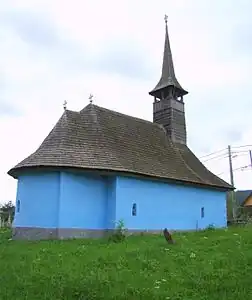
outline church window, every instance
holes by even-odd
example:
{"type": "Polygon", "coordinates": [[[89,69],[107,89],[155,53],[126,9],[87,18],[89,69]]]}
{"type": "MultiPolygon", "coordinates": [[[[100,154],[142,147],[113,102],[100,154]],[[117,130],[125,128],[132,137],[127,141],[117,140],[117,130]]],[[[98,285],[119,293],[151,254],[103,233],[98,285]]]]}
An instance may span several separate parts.
{"type": "Polygon", "coordinates": [[[20,200],[18,200],[17,203],[17,211],[19,214],[20,210],[20,200]]]}
{"type": "Polygon", "coordinates": [[[204,211],[204,207],[202,207],[201,210],[201,218],[204,218],[205,212],[204,211]]]}
{"type": "Polygon", "coordinates": [[[132,216],[136,216],[136,203],[134,203],[132,207],[132,216]]]}

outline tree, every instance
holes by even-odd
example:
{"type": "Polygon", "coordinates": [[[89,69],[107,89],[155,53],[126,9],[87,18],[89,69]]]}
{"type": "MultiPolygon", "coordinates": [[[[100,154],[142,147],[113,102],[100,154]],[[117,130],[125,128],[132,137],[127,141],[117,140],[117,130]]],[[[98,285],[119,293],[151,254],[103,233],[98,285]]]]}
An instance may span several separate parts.
{"type": "Polygon", "coordinates": [[[11,219],[11,223],[13,221],[15,212],[15,207],[11,201],[10,201],[6,203],[1,205],[0,206],[2,220],[4,223],[8,222],[9,217],[9,215],[11,219]]]}

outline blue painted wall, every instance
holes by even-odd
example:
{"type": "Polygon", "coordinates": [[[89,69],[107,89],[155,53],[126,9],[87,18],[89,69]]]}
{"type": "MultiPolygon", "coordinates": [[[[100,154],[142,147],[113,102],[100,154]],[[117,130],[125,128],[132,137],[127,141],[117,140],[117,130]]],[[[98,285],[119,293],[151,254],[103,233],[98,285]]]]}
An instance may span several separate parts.
{"type": "Polygon", "coordinates": [[[115,227],[115,221],[123,219],[127,228],[145,230],[159,230],[165,227],[172,229],[179,229],[184,230],[189,229],[204,228],[211,224],[220,227],[226,226],[226,193],[218,191],[181,185],[177,185],[147,180],[143,180],[126,177],[107,177],[82,174],[76,174],[68,172],[54,172],[50,173],[34,173],[20,176],[18,181],[17,198],[20,202],[20,212],[16,212],[14,226],[28,227],[101,229],[110,229],[115,227]],[[132,205],[136,203],[136,216],[132,216],[132,205]],[[201,218],[201,210],[204,206],[204,218],[201,218]]]}
{"type": "Polygon", "coordinates": [[[112,176],[107,178],[108,185],[107,194],[107,213],[106,211],[107,217],[107,221],[106,228],[109,229],[114,229],[116,225],[115,223],[116,217],[116,193],[117,181],[117,177],[112,177],[112,176]]]}
{"type": "Polygon", "coordinates": [[[54,172],[50,173],[32,173],[20,176],[18,182],[16,205],[17,208],[17,201],[20,201],[20,211],[15,213],[15,217],[13,225],[17,227],[67,228],[105,229],[108,225],[108,215],[115,219],[115,194],[113,190],[115,187],[115,179],[110,179],[108,185],[108,179],[105,177],[85,175],[63,172],[54,172]],[[110,200],[108,206],[108,199],[110,200]]]}
{"type": "MultiPolygon", "coordinates": [[[[49,173],[29,174],[20,176],[18,182],[16,202],[19,200],[20,202],[20,211],[15,213],[14,226],[29,227],[34,227],[53,228],[57,227],[57,217],[59,197],[60,177],[60,172],[55,172],[53,173],[49,173]]],[[[17,202],[16,205],[17,208],[17,202]]]]}
{"type": "Polygon", "coordinates": [[[165,227],[172,229],[178,229],[183,230],[201,228],[201,229],[213,224],[217,227],[226,227],[226,193],[218,191],[181,185],[176,185],[154,181],[145,180],[123,177],[118,177],[117,182],[116,195],[117,199],[116,208],[116,220],[123,219],[128,229],[142,229],[159,230],[165,227]],[[137,215],[132,217],[132,205],[136,202],[137,211],[137,215]],[[201,218],[201,208],[204,207],[204,218],[201,218]]]}
{"type": "Polygon", "coordinates": [[[83,175],[79,174],[61,172],[60,204],[59,211],[59,228],[74,228],[97,229],[105,229],[107,225],[107,215],[106,217],[107,209],[107,179],[100,176],[83,175]]]}

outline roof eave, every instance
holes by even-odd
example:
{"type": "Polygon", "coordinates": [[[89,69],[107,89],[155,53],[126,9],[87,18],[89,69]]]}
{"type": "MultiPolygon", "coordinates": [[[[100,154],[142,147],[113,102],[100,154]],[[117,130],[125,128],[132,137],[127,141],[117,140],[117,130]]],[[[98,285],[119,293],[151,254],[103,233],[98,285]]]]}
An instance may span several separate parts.
{"type": "Polygon", "coordinates": [[[162,90],[169,87],[173,86],[174,87],[179,91],[181,96],[187,95],[188,93],[189,92],[185,90],[177,87],[174,85],[167,85],[165,86],[159,87],[155,87],[151,92],[150,90],[149,95],[154,96],[155,96],[161,93],[162,90]]]}
{"type": "Polygon", "coordinates": [[[17,168],[16,167],[11,169],[7,172],[7,174],[15,179],[17,179],[17,171],[16,173],[17,168]]]}
{"type": "Polygon", "coordinates": [[[86,167],[77,167],[68,165],[64,166],[64,165],[59,166],[39,165],[37,166],[17,167],[10,169],[7,173],[15,179],[18,179],[19,175],[23,173],[28,171],[33,170],[51,169],[55,171],[55,169],[70,169],[75,170],[79,169],[81,171],[93,171],[104,172],[104,171],[108,172],[125,174],[130,175],[146,177],[151,178],[158,180],[170,181],[178,183],[195,185],[197,186],[201,186],[207,188],[214,188],[220,190],[227,191],[225,192],[231,191],[235,189],[236,188],[230,185],[222,185],[224,186],[218,185],[210,184],[190,181],[172,178],[170,178],[162,176],[157,176],[149,174],[118,169],[110,169],[98,167],[94,168],[86,167]]]}

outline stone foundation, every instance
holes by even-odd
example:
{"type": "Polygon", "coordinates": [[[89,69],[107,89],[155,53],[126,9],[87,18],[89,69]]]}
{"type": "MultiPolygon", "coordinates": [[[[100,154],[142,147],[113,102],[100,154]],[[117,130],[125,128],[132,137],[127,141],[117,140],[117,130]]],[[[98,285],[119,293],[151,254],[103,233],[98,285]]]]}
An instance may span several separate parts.
{"type": "MultiPolygon", "coordinates": [[[[113,233],[113,229],[108,230],[104,229],[105,230],[87,229],[63,228],[59,229],[53,228],[46,228],[24,227],[14,227],[12,231],[13,239],[16,240],[40,240],[61,239],[84,238],[98,238],[107,237],[113,233]]],[[[161,234],[163,230],[127,230],[127,235],[136,235],[157,234],[161,234]]]]}
{"type": "Polygon", "coordinates": [[[57,229],[55,228],[46,228],[26,227],[14,227],[12,230],[12,238],[16,240],[33,240],[52,239],[57,239],[58,235],[57,229]]]}
{"type": "Polygon", "coordinates": [[[107,230],[103,229],[105,230],[85,229],[66,228],[61,228],[63,229],[58,229],[58,237],[56,238],[62,239],[81,238],[99,238],[106,237],[108,233],[107,230]]]}
{"type": "Polygon", "coordinates": [[[107,230],[80,229],[70,228],[64,228],[60,229],[54,228],[43,228],[21,227],[15,227],[12,231],[12,238],[16,240],[41,240],[60,239],[83,238],[99,238],[104,237],[108,234],[107,230]]]}

